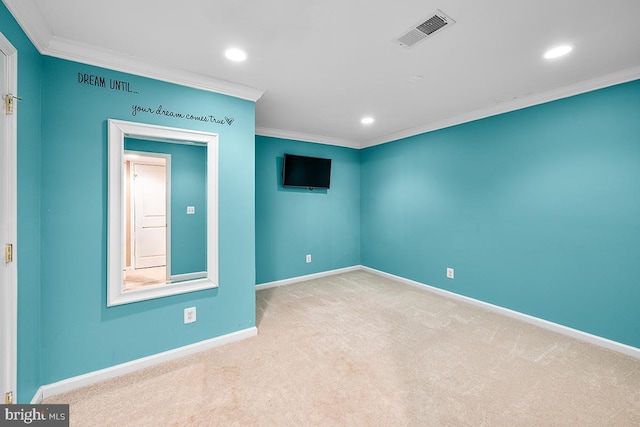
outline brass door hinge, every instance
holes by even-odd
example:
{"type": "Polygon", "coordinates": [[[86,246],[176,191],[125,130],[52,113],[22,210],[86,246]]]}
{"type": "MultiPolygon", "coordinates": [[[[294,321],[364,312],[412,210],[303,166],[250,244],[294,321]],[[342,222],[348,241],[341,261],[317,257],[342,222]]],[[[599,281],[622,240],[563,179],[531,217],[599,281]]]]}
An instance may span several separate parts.
{"type": "Polygon", "coordinates": [[[14,100],[12,96],[7,95],[6,97],[5,95],[5,111],[7,115],[12,115],[14,111],[14,100]]]}
{"type": "Polygon", "coordinates": [[[13,404],[13,393],[11,392],[6,392],[5,395],[5,404],[9,405],[13,404]]]}
{"type": "Polygon", "coordinates": [[[5,111],[6,115],[10,115],[14,114],[14,105],[15,105],[14,101],[16,100],[20,101],[22,99],[10,93],[4,96],[5,103],[5,111]]]}
{"type": "Polygon", "coordinates": [[[5,263],[9,263],[13,262],[13,245],[11,244],[6,244],[5,247],[5,263]]]}

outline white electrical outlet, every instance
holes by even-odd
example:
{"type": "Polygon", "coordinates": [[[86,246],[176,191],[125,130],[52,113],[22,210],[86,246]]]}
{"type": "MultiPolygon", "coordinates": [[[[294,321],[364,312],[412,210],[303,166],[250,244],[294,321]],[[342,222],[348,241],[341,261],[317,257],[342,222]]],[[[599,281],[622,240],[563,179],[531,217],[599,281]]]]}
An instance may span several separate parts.
{"type": "Polygon", "coordinates": [[[447,268],[446,274],[447,278],[454,279],[454,269],[452,268],[447,268]]]}
{"type": "Polygon", "coordinates": [[[307,254],[306,257],[306,263],[311,263],[312,260],[311,255],[312,254],[307,254]]]}
{"type": "Polygon", "coordinates": [[[187,206],[187,214],[195,214],[195,206],[187,206]]]}
{"type": "Polygon", "coordinates": [[[184,311],[184,324],[192,323],[196,322],[196,307],[191,307],[189,308],[185,308],[184,311]]]}

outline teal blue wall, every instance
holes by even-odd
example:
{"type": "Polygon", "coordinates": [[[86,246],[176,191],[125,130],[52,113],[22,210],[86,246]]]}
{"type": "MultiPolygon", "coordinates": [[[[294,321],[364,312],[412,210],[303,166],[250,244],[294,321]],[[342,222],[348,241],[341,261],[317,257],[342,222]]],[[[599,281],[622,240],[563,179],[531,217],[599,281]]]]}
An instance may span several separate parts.
{"type": "Polygon", "coordinates": [[[42,331],[41,350],[42,368],[41,383],[45,384],[250,327],[255,326],[254,156],[254,103],[218,94],[198,90],[49,57],[43,57],[42,170],[42,250],[46,255],[42,260],[42,331]],[[109,118],[206,131],[219,133],[219,288],[108,308],[106,304],[107,252],[107,122],[109,118]],[[184,118],[140,112],[133,116],[133,104],[155,109],[160,105],[166,110],[185,114],[184,118]],[[186,114],[233,118],[233,125],[188,120],[186,114]],[[106,79],[106,88],[78,82],[78,73],[101,76],[106,79]],[[183,308],[197,306],[198,322],[183,325],[183,308]],[[129,82],[131,92],[111,90],[110,79],[129,82]]]}
{"type": "Polygon", "coordinates": [[[360,186],[360,154],[358,150],[341,147],[260,136],[256,136],[256,284],[264,283],[356,265],[360,264],[360,204],[359,200],[360,186]],[[330,190],[290,188],[282,187],[282,161],[285,153],[332,159],[331,186],[330,190]],[[304,261],[306,254],[312,254],[312,262],[308,264],[304,261]]]}
{"type": "Polygon", "coordinates": [[[18,160],[18,402],[29,402],[39,386],[255,325],[255,284],[362,264],[608,338],[640,348],[639,273],[636,262],[640,247],[640,80],[629,83],[359,151],[352,149],[265,137],[254,137],[254,103],[220,95],[39,55],[3,4],[0,8],[0,30],[19,51],[18,160]],[[110,308],[106,308],[107,159],[106,124],[108,117],[220,133],[219,194],[220,288],[110,308]],[[283,153],[333,158],[332,188],[326,192],[284,188],[280,184],[283,153]],[[159,105],[172,112],[234,118],[232,125],[154,114],[159,105]],[[106,77],[105,88],[77,82],[79,72],[106,77]],[[199,321],[183,326],[183,308],[196,305],[199,321]],[[127,81],[132,92],[109,88],[110,79],[127,81]],[[445,267],[455,267],[456,279],[445,280],[445,267]],[[133,114],[133,104],[152,110],[133,114]],[[314,255],[311,265],[303,262],[306,253],[314,255]]]}
{"type": "Polygon", "coordinates": [[[39,345],[41,337],[40,316],[40,282],[41,278],[40,265],[40,190],[41,184],[40,163],[41,129],[39,125],[41,121],[41,57],[3,4],[0,2],[0,31],[18,51],[18,95],[22,98],[17,107],[17,151],[18,163],[17,167],[18,183],[18,239],[17,246],[18,280],[18,393],[17,398],[19,402],[29,402],[40,385],[40,358],[39,345]]]}
{"type": "Polygon", "coordinates": [[[361,254],[364,265],[554,322],[640,348],[640,270],[639,266],[640,242],[640,80],[589,93],[369,148],[362,151],[362,233],[361,254]],[[446,267],[455,267],[455,280],[445,279],[446,267]]]}
{"type": "Polygon", "coordinates": [[[129,150],[156,153],[162,153],[171,155],[170,167],[171,225],[171,244],[170,271],[172,275],[200,272],[207,270],[207,147],[125,138],[125,149],[129,150]],[[187,206],[195,206],[195,214],[186,214],[187,206]]]}

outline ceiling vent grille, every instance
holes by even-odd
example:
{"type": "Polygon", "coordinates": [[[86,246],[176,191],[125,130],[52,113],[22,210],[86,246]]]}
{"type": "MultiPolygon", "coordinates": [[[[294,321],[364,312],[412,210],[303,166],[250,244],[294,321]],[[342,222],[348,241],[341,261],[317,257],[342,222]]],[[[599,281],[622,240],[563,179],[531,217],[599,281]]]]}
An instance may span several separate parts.
{"type": "Polygon", "coordinates": [[[439,9],[435,14],[427,19],[413,26],[407,31],[392,41],[408,49],[414,47],[415,45],[445,28],[452,25],[456,22],[443,12],[439,9]]]}

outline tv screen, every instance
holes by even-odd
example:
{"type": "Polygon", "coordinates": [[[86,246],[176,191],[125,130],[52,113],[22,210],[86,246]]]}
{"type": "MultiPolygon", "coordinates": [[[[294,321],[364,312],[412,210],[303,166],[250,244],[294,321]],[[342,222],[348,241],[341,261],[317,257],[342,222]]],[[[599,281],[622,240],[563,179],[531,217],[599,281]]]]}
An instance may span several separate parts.
{"type": "Polygon", "coordinates": [[[283,165],[283,185],[288,187],[321,188],[330,189],[331,159],[318,158],[289,154],[285,154],[283,165]]]}

